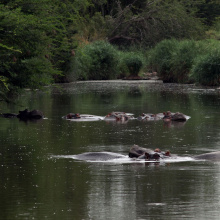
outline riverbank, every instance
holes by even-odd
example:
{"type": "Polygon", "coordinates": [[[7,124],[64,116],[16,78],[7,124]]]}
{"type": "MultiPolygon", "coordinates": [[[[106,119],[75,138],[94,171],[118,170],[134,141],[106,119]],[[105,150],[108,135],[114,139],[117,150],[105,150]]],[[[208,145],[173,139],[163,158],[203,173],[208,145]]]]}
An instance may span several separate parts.
{"type": "Polygon", "coordinates": [[[154,79],[148,80],[125,80],[120,79],[116,80],[103,80],[79,81],[73,82],[66,84],[67,83],[58,85],[65,85],[65,88],[68,87],[72,89],[73,88],[73,84],[78,84],[85,85],[90,88],[92,87],[96,88],[96,83],[100,87],[111,87],[116,88],[121,87],[121,91],[129,86],[131,87],[135,86],[146,87],[146,91],[168,91],[174,93],[202,93],[215,94],[219,94],[220,92],[220,87],[216,86],[204,86],[193,84],[189,84],[169,83],[165,83],[164,84],[162,80],[152,80],[154,79]]]}

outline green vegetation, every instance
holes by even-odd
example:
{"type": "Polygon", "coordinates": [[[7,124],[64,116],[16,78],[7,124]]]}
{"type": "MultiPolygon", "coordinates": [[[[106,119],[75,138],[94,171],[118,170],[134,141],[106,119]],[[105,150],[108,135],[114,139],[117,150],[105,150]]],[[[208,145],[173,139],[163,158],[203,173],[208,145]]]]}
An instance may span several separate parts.
{"type": "Polygon", "coordinates": [[[132,76],[138,76],[139,73],[144,64],[144,58],[142,54],[141,53],[133,52],[128,52],[126,53],[125,51],[124,55],[125,54],[123,58],[122,59],[122,63],[124,63],[128,70],[128,73],[132,76]]]}
{"type": "Polygon", "coordinates": [[[148,67],[152,72],[155,71],[157,72],[162,79],[166,82],[173,82],[175,81],[174,76],[171,71],[172,66],[171,65],[173,53],[177,50],[177,47],[178,41],[174,39],[170,40],[164,40],[159,43],[150,51],[149,50],[148,61],[148,67]]]}
{"type": "Polygon", "coordinates": [[[205,85],[220,85],[220,82],[218,78],[220,73],[219,67],[220,65],[220,61],[219,56],[220,52],[219,41],[215,40],[204,40],[200,41],[188,40],[179,41],[175,40],[164,40],[159,43],[149,52],[148,57],[148,69],[152,71],[156,71],[160,77],[164,82],[189,83],[196,82],[205,85]]]}
{"type": "MultiPolygon", "coordinates": [[[[98,1],[92,0],[68,0],[62,1],[56,0],[52,1],[48,0],[0,0],[0,96],[5,97],[18,92],[25,88],[38,89],[55,82],[66,82],[79,79],[110,79],[129,74],[137,75],[141,68],[146,66],[151,69],[158,72],[165,81],[185,83],[191,81],[188,76],[194,63],[194,59],[200,52],[199,41],[206,39],[220,40],[220,22],[219,18],[220,4],[218,0],[187,0],[183,1],[175,0],[119,0],[115,1],[105,0],[98,1]],[[144,49],[149,59],[147,63],[143,63],[142,54],[137,52],[144,49]],[[127,54],[135,48],[128,57],[127,54]]],[[[198,81],[197,76],[192,79],[198,81]]]]}
{"type": "Polygon", "coordinates": [[[104,80],[113,79],[115,78],[117,73],[118,57],[117,50],[110,44],[104,41],[96,41],[95,43],[89,44],[77,51],[75,58],[75,74],[77,79],[84,80],[104,80]]]}
{"type": "Polygon", "coordinates": [[[74,68],[72,75],[72,79],[81,80],[107,80],[111,79],[122,78],[126,76],[138,76],[144,64],[144,57],[142,53],[138,52],[133,52],[121,51],[117,49],[109,43],[105,41],[94,41],[96,42],[87,45],[77,50],[73,63],[74,68]]]}
{"type": "Polygon", "coordinates": [[[215,86],[219,86],[220,84],[220,46],[218,45],[219,46],[215,48],[211,48],[209,52],[206,54],[198,57],[194,63],[193,68],[192,66],[191,76],[195,81],[203,85],[215,86]]]}

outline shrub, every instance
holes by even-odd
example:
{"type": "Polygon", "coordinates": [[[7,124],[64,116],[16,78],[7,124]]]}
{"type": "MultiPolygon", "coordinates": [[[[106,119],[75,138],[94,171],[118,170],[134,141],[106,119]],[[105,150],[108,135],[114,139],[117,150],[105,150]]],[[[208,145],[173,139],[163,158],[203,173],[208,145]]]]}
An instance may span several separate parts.
{"type": "Polygon", "coordinates": [[[208,54],[200,56],[197,58],[192,68],[191,73],[191,77],[197,82],[203,85],[211,86],[215,86],[220,85],[220,48],[219,46],[216,48],[211,50],[208,54]]]}
{"type": "Polygon", "coordinates": [[[173,79],[175,82],[184,83],[190,83],[189,74],[195,58],[199,52],[199,48],[197,43],[195,42],[197,41],[189,40],[183,40],[185,41],[181,41],[176,44],[176,50],[172,52],[171,58],[171,70],[170,70],[173,75],[173,79]]]}
{"type": "Polygon", "coordinates": [[[129,71],[127,66],[124,61],[126,54],[126,52],[122,51],[119,50],[118,53],[119,60],[118,61],[118,72],[117,77],[119,78],[123,78],[128,76],[129,75],[129,71]]]}
{"type": "Polygon", "coordinates": [[[144,59],[143,55],[139,53],[133,52],[129,52],[125,53],[125,55],[123,59],[123,63],[126,65],[130,75],[134,76],[138,76],[139,73],[142,67],[143,67],[144,59]]]}
{"type": "Polygon", "coordinates": [[[178,40],[173,39],[171,40],[164,40],[159,43],[149,52],[148,57],[148,65],[147,63],[148,68],[152,71],[156,71],[160,77],[164,82],[174,82],[174,76],[171,70],[172,68],[171,57],[172,59],[173,53],[175,50],[176,52],[178,40]]]}
{"type": "Polygon", "coordinates": [[[104,41],[97,41],[95,42],[87,45],[77,52],[76,55],[74,62],[75,66],[75,74],[77,74],[77,78],[83,80],[105,80],[112,79],[116,78],[118,60],[118,56],[117,51],[113,46],[108,43],[104,41]]]}

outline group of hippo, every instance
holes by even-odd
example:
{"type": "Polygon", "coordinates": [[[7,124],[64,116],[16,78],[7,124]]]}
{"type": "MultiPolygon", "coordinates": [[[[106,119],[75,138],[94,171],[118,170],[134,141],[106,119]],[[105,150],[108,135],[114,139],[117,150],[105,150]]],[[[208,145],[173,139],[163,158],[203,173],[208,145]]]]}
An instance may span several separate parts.
{"type": "MultiPolygon", "coordinates": [[[[190,117],[178,112],[174,113],[167,111],[167,112],[155,114],[149,113],[144,113],[136,118],[134,116],[132,113],[118,112],[112,112],[103,117],[103,116],[90,115],[88,114],[70,113],[63,117],[65,119],[73,121],[94,121],[99,120],[114,121],[125,122],[131,119],[137,119],[141,121],[156,120],[173,121],[177,121],[182,122],[187,121],[190,117]]],[[[43,112],[36,110],[29,111],[28,109],[24,109],[26,110],[21,111],[20,110],[18,114],[12,113],[4,113],[0,114],[2,117],[9,118],[14,118],[16,117],[22,120],[42,119],[44,116],[43,112]]]]}
{"type": "MultiPolygon", "coordinates": [[[[140,147],[137,145],[133,145],[128,154],[130,158],[134,158],[142,160],[142,159],[150,161],[157,161],[161,159],[171,158],[172,156],[168,150],[164,152],[157,148],[157,149],[153,150],[145,148],[140,147]]],[[[67,114],[64,118],[70,120],[79,120],[83,119],[88,120],[107,120],[126,121],[130,119],[135,119],[133,114],[129,113],[119,112],[112,112],[104,117],[91,115],[83,115],[72,113],[67,114]]],[[[140,120],[159,120],[161,119],[165,121],[178,121],[183,122],[189,119],[190,117],[178,112],[174,113],[167,111],[167,112],[156,114],[151,114],[149,113],[147,114],[144,113],[136,119],[140,120]]],[[[11,113],[4,113],[0,114],[0,116],[7,118],[18,118],[22,120],[32,120],[43,119],[44,115],[42,111],[36,110],[28,111],[28,109],[24,109],[26,110],[21,111],[17,114],[11,113]]],[[[86,153],[78,155],[77,159],[84,160],[108,158],[111,159],[118,158],[124,156],[115,153],[103,152],[89,152],[91,153],[86,153]]],[[[209,153],[199,155],[194,157],[195,159],[216,160],[220,160],[220,151],[209,153]]]]}
{"type": "MultiPolygon", "coordinates": [[[[190,117],[178,112],[174,113],[167,111],[167,112],[155,114],[149,113],[144,113],[140,116],[136,118],[134,116],[132,113],[118,112],[112,112],[103,117],[94,115],[84,114],[74,113],[70,113],[63,117],[64,119],[76,121],[83,121],[88,120],[86,121],[103,120],[110,120],[124,122],[129,120],[130,119],[137,119],[142,121],[147,120],[157,120],[172,121],[176,121],[183,122],[189,119],[190,117]]],[[[44,118],[44,115],[42,111],[36,110],[28,111],[30,110],[26,109],[22,111],[21,112],[20,110],[18,114],[12,113],[2,113],[1,116],[7,118],[12,118],[16,117],[22,120],[40,119],[44,118]]]]}
{"type": "Polygon", "coordinates": [[[173,113],[169,111],[167,111],[167,112],[155,114],[149,113],[144,113],[136,118],[134,116],[132,113],[118,112],[112,112],[106,115],[105,117],[93,115],[89,115],[76,113],[70,113],[63,117],[66,118],[64,119],[76,121],[85,120],[110,120],[122,122],[125,122],[131,119],[137,119],[141,121],[159,120],[168,121],[172,121],[183,122],[187,121],[190,117],[179,112],[173,113]]]}
{"type": "MultiPolygon", "coordinates": [[[[159,162],[161,158],[164,162],[167,159],[174,158],[177,156],[175,155],[171,155],[169,151],[164,152],[157,148],[157,149],[153,150],[145,148],[143,148],[137,145],[133,145],[130,149],[128,155],[132,160],[144,160],[150,162],[159,162]]],[[[87,152],[81,154],[75,155],[75,159],[79,160],[92,161],[106,161],[116,159],[125,158],[126,156],[120,154],[109,152],[87,152]]],[[[220,161],[220,151],[216,151],[218,152],[214,152],[202,154],[193,157],[193,159],[198,160],[203,160],[220,161]]]]}

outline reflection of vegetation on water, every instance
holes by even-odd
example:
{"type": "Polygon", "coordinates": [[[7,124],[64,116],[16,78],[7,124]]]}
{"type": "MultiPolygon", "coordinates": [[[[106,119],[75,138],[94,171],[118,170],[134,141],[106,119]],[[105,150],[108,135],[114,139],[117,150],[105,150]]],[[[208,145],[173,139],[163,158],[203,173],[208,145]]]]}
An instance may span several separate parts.
{"type": "MultiPolygon", "coordinates": [[[[0,118],[0,138],[1,142],[0,157],[1,164],[0,169],[2,176],[0,183],[2,195],[0,201],[3,208],[2,219],[13,218],[24,213],[29,213],[31,217],[51,216],[58,220],[64,216],[68,219],[74,218],[79,219],[86,219],[89,213],[94,217],[101,206],[106,209],[116,202],[124,205],[138,203],[137,210],[141,210],[140,204],[149,204],[143,208],[152,214],[149,203],[157,202],[166,203],[166,198],[178,199],[182,202],[189,201],[196,195],[204,195],[206,199],[214,195],[206,188],[215,187],[216,181],[210,182],[210,178],[214,178],[215,166],[204,164],[185,164],[149,165],[145,164],[119,165],[94,164],[73,161],[70,157],[61,159],[50,157],[52,155],[70,155],[93,151],[110,151],[126,155],[133,144],[137,144],[144,147],[168,149],[174,154],[185,155],[193,155],[205,151],[218,150],[219,140],[219,94],[205,94],[189,92],[174,87],[173,92],[170,88],[157,91],[157,85],[141,84],[113,84],[96,84],[90,85],[84,84],[63,85],[62,93],[55,89],[47,93],[33,93],[29,92],[19,100],[18,105],[3,104],[0,109],[5,112],[17,112],[24,107],[41,109],[47,118],[36,123],[19,121],[17,118],[11,119],[0,118]],[[133,113],[137,116],[143,112],[157,113],[169,110],[173,112],[179,111],[192,117],[182,126],[167,126],[161,121],[145,121],[131,120],[124,124],[101,121],[89,122],[73,122],[62,119],[62,116],[70,112],[89,113],[103,116],[114,110],[123,111],[133,113]]],[[[169,211],[173,211],[173,206],[169,203],[166,207],[169,211]]],[[[159,208],[159,211],[163,214],[165,210],[159,208]]]]}

